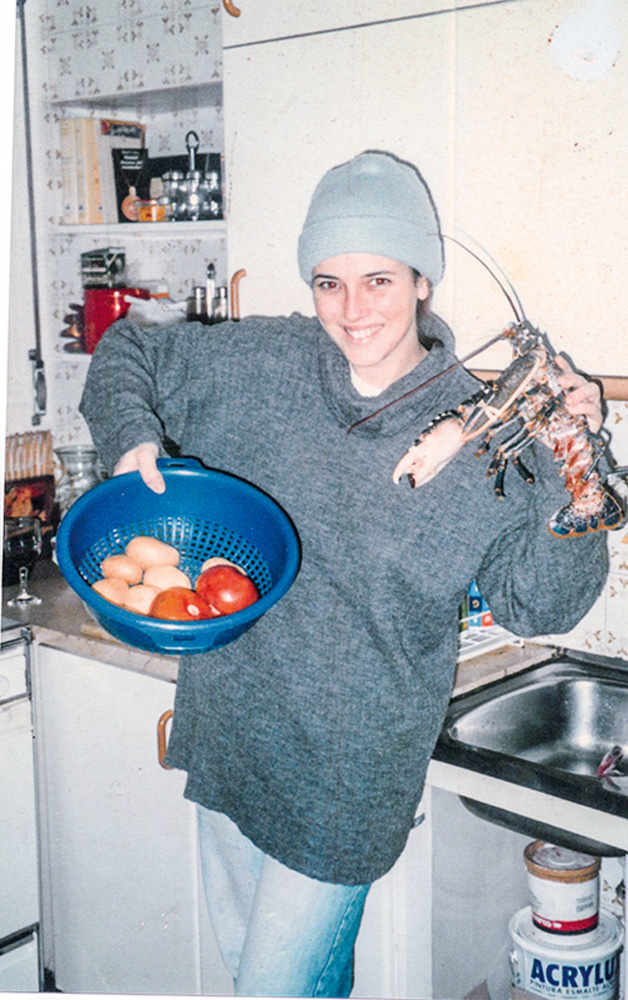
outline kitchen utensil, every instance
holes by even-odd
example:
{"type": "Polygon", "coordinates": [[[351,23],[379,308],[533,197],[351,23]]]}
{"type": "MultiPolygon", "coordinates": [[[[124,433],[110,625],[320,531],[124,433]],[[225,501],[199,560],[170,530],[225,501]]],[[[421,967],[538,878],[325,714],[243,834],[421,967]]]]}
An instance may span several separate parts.
{"type": "Polygon", "coordinates": [[[126,267],[126,257],[124,249],[119,247],[109,247],[81,253],[81,271],[83,287],[113,287],[124,283],[124,275],[126,267]]]}
{"type": "Polygon", "coordinates": [[[86,353],[91,354],[104,333],[113,322],[125,315],[129,308],[129,304],[126,300],[126,296],[148,299],[151,295],[147,290],[138,288],[123,288],[84,288],[84,340],[86,353]]]}
{"type": "Polygon", "coordinates": [[[57,560],[63,575],[104,629],[119,640],[143,649],[161,653],[190,653],[215,649],[237,639],[285,595],[297,575],[300,555],[299,540],[292,522],[275,500],[252,484],[230,474],[205,467],[193,459],[161,459],[157,462],[167,484],[164,494],[156,494],[144,485],[137,471],[111,478],[77,499],[62,521],[57,537],[57,560]],[[102,598],[90,585],[101,576],[100,565],[105,556],[123,552],[128,540],[138,535],[152,535],[176,547],[181,553],[180,568],[195,581],[206,558],[217,554],[239,564],[254,581],[261,595],[257,602],[231,615],[192,623],[160,620],[133,613],[102,598]]]}

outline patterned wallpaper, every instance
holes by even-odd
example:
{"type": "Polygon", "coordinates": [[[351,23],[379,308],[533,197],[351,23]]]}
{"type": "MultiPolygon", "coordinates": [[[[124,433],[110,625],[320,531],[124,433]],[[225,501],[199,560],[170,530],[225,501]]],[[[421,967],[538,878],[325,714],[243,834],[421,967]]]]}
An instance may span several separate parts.
{"type": "Polygon", "coordinates": [[[90,4],[66,0],[44,0],[39,16],[41,47],[48,60],[49,98],[66,100],[84,96],[99,97],[121,93],[221,81],[221,63],[220,3],[202,3],[186,0],[91,0],[90,4]]]}
{"type": "Polygon", "coordinates": [[[199,135],[199,151],[223,153],[221,4],[186,0],[90,0],[31,0],[26,9],[30,19],[28,36],[38,44],[29,46],[36,193],[40,252],[40,284],[42,327],[49,393],[49,420],[55,445],[89,442],[89,433],[77,409],[89,360],[87,355],[67,353],[68,340],[60,337],[75,304],[83,303],[79,255],[86,250],[118,245],[125,249],[128,285],[166,280],[172,299],[185,300],[194,285],[204,283],[207,264],[213,260],[218,284],[227,284],[225,222],[177,230],[176,223],[167,230],[106,227],[59,227],[62,210],[59,119],[68,115],[92,115],[142,121],[146,127],[146,143],[151,156],[186,154],[185,137],[191,128],[199,135]]]}

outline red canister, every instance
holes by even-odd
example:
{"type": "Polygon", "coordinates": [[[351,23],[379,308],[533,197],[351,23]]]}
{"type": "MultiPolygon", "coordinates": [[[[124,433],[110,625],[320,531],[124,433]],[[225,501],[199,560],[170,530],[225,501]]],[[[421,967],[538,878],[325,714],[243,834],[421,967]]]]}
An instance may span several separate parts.
{"type": "Polygon", "coordinates": [[[87,353],[92,354],[98,342],[108,327],[127,313],[130,306],[125,297],[129,296],[146,299],[150,298],[150,292],[144,289],[136,288],[85,288],[84,293],[84,345],[87,353]]]}

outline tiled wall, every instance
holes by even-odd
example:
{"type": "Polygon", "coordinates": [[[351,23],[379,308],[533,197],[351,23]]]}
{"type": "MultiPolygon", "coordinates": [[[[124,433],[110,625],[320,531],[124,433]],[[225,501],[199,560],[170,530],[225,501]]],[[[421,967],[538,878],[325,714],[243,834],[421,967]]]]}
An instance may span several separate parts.
{"type": "MultiPolygon", "coordinates": [[[[166,279],[172,299],[185,300],[194,285],[204,283],[207,264],[213,260],[218,284],[226,284],[226,224],[197,230],[127,232],[110,228],[85,227],[84,231],[59,228],[61,205],[59,118],[69,114],[107,116],[142,121],[146,126],[146,139],[150,156],[186,154],[185,137],[191,128],[198,134],[200,152],[224,152],[221,79],[222,73],[220,4],[193,0],[93,0],[88,4],[74,0],[31,0],[29,7],[29,60],[34,147],[42,332],[48,384],[48,412],[45,421],[52,431],[54,444],[87,443],[90,435],[77,410],[89,357],[66,352],[67,339],[59,337],[75,304],[83,301],[79,254],[89,249],[121,245],[126,251],[128,283],[141,285],[145,281],[166,279]]],[[[18,322],[11,337],[28,336],[18,322]]],[[[20,232],[16,233],[15,252],[19,255],[20,232]]]]}
{"type": "Polygon", "coordinates": [[[45,0],[40,14],[41,46],[48,58],[49,97],[66,100],[86,96],[96,97],[127,91],[148,90],[221,80],[220,5],[188,0],[93,0],[88,4],[74,0],[45,0]]]}

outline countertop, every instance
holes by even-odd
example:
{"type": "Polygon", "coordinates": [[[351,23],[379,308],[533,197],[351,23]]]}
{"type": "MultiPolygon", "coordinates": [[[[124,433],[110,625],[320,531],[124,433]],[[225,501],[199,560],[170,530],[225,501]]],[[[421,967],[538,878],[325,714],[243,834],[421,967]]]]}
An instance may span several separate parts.
{"type": "MultiPolygon", "coordinates": [[[[41,605],[23,610],[8,607],[6,601],[16,593],[17,587],[8,588],[3,595],[3,616],[29,625],[37,642],[99,662],[142,673],[173,683],[177,680],[178,657],[154,654],[130,647],[107,635],[91,617],[80,599],[68,586],[55,563],[43,559],[34,569],[31,590],[43,599],[41,605]]],[[[506,810],[516,809],[517,813],[543,823],[550,821],[561,829],[582,834],[628,851],[628,825],[623,817],[604,813],[576,802],[567,801],[537,789],[514,785],[509,780],[474,771],[462,762],[456,763],[432,759],[426,779],[432,786],[506,810]],[[605,835],[600,837],[600,823],[605,835]]],[[[521,645],[506,646],[463,661],[458,665],[453,695],[466,694],[546,659],[555,651],[552,647],[533,642],[526,642],[521,645]]]]}
{"type": "MultiPolygon", "coordinates": [[[[81,600],[66,583],[56,564],[49,560],[41,560],[35,567],[31,580],[31,590],[43,600],[40,605],[23,609],[9,608],[6,601],[18,591],[16,586],[7,588],[3,595],[3,615],[31,626],[34,636],[39,642],[89,658],[174,682],[177,677],[178,656],[158,655],[133,648],[107,635],[99,624],[92,618],[81,600]]],[[[458,695],[517,672],[548,657],[553,648],[540,644],[527,642],[521,645],[512,645],[481,654],[458,665],[453,694],[458,695]]]]}
{"type": "Polygon", "coordinates": [[[42,600],[42,604],[21,609],[7,606],[7,601],[17,593],[17,586],[6,588],[3,592],[2,616],[30,625],[37,641],[75,654],[173,682],[177,680],[178,656],[157,655],[131,647],[108,635],[90,615],[82,601],[66,583],[57,565],[50,560],[40,560],[36,565],[29,582],[29,589],[42,600]]]}

